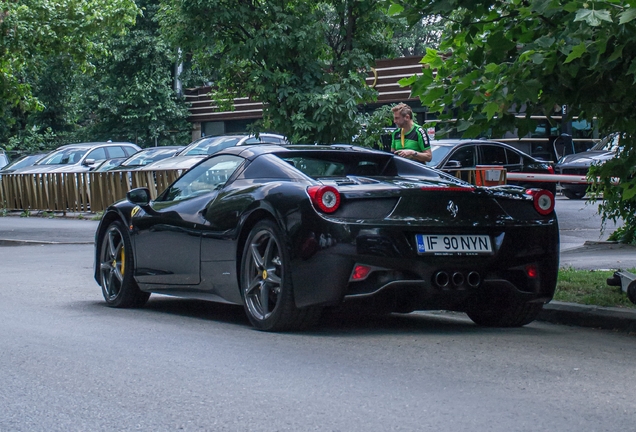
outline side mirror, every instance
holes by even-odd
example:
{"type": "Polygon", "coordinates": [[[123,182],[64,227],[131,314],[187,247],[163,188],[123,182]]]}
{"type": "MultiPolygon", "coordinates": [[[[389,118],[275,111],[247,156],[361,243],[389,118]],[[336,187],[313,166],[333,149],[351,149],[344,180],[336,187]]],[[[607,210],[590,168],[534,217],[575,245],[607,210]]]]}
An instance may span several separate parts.
{"type": "Polygon", "coordinates": [[[148,188],[142,187],[144,188],[138,188],[130,190],[126,195],[128,201],[132,203],[143,207],[148,205],[151,199],[150,192],[148,188]]]}
{"type": "Polygon", "coordinates": [[[82,163],[82,165],[89,166],[94,165],[95,163],[95,159],[85,159],[82,163]]]}
{"type": "Polygon", "coordinates": [[[448,160],[444,166],[444,169],[457,169],[462,168],[462,165],[460,161],[454,160],[448,160]]]}

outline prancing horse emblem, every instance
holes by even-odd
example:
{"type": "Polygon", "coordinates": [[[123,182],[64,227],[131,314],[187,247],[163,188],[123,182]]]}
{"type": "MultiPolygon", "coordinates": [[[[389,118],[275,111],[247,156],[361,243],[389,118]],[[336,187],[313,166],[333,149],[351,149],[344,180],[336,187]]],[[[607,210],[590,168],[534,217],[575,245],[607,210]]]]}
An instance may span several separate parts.
{"type": "Polygon", "coordinates": [[[454,218],[457,216],[459,208],[457,204],[456,204],[451,200],[450,199],[446,208],[451,214],[453,217],[454,218]]]}

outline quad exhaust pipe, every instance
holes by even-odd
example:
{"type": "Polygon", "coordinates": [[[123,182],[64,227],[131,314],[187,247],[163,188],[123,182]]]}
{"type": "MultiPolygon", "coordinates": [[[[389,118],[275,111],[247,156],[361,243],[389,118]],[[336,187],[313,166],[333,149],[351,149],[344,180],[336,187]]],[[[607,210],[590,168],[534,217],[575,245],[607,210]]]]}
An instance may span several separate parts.
{"type": "Polygon", "coordinates": [[[444,271],[438,271],[433,276],[433,284],[439,288],[459,288],[467,285],[472,288],[475,288],[479,286],[481,282],[481,275],[476,271],[469,271],[466,275],[460,271],[455,271],[451,273],[444,271]]]}

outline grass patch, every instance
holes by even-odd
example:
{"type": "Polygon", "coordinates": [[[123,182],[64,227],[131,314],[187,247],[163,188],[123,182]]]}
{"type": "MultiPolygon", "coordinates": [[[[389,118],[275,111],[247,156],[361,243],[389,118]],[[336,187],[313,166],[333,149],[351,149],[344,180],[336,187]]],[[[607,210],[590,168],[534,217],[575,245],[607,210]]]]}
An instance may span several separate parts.
{"type": "MultiPolygon", "coordinates": [[[[613,276],[614,271],[597,271],[577,270],[570,268],[561,268],[559,272],[556,291],[554,296],[554,300],[575,303],[608,307],[622,307],[636,309],[636,304],[631,303],[627,297],[626,293],[622,292],[621,287],[615,287],[607,285],[607,279],[613,276]]],[[[630,272],[636,273],[636,269],[629,269],[630,272]]]]}

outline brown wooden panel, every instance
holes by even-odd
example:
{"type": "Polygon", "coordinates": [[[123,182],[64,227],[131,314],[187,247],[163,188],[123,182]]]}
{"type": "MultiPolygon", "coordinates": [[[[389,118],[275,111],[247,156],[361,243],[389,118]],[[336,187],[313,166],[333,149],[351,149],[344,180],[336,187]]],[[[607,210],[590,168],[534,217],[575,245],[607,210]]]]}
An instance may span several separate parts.
{"type": "MultiPolygon", "coordinates": [[[[412,56],[393,59],[381,59],[376,61],[375,68],[377,79],[373,71],[369,71],[369,77],[365,80],[369,85],[376,84],[375,88],[378,92],[377,103],[391,103],[418,100],[411,97],[409,88],[403,88],[399,86],[398,81],[403,78],[408,77],[421,72],[423,66],[420,62],[422,56],[412,56]]],[[[234,111],[218,111],[209,97],[210,86],[185,90],[186,99],[191,105],[188,121],[193,122],[220,121],[262,118],[262,109],[258,107],[258,104],[245,98],[238,98],[234,100],[234,111]]]]}

